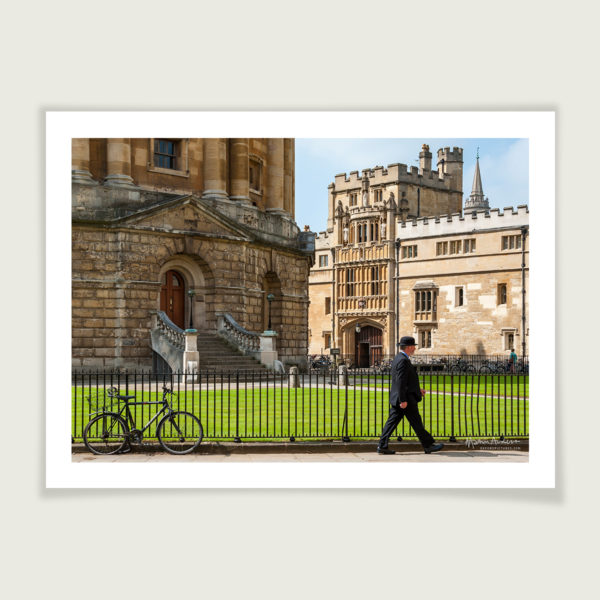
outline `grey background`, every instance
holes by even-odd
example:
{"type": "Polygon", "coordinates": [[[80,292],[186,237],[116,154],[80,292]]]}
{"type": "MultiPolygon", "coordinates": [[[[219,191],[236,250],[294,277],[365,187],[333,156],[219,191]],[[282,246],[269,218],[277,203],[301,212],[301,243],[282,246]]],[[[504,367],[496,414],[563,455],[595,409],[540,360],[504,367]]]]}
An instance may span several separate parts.
{"type": "Polygon", "coordinates": [[[578,0],[569,3],[508,1],[498,5],[467,1],[401,5],[391,2],[252,2],[204,3],[114,2],[86,4],[58,0],[52,3],[20,3],[5,13],[2,47],[4,82],[1,143],[4,271],[2,364],[4,416],[2,431],[3,589],[16,599],[59,594],[61,598],[163,597],[182,593],[244,598],[371,597],[375,595],[496,598],[577,594],[593,589],[598,482],[594,451],[598,413],[594,384],[597,287],[591,274],[596,259],[598,118],[596,7],[578,0]],[[557,110],[557,348],[562,370],[557,375],[557,490],[349,490],[343,491],[285,490],[45,491],[44,482],[44,224],[44,190],[44,110],[171,109],[557,110]]]}

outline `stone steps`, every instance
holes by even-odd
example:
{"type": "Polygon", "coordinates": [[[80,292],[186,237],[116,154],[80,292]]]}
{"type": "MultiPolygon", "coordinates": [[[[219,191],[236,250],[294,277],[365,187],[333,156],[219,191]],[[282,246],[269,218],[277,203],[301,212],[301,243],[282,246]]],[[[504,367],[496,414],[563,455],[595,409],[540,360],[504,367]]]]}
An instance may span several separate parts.
{"type": "Polygon", "coordinates": [[[202,333],[198,335],[197,342],[199,361],[198,367],[199,371],[231,371],[251,373],[254,372],[267,371],[266,367],[252,357],[244,355],[229,345],[222,339],[216,335],[202,333]]]}

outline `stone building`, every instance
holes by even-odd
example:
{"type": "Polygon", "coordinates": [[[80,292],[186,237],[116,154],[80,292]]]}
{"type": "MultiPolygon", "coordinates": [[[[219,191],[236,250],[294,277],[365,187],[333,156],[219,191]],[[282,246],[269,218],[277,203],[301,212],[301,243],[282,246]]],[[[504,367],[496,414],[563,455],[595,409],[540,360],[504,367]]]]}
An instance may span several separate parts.
{"type": "Polygon", "coordinates": [[[309,311],[310,354],[327,353],[330,347],[339,348],[342,356],[355,365],[367,366],[396,353],[397,342],[402,335],[412,335],[419,341],[418,354],[500,354],[523,350],[523,330],[527,336],[527,303],[526,294],[528,271],[528,208],[490,210],[483,195],[479,165],[477,161],[469,212],[462,212],[462,148],[443,148],[438,150],[438,171],[432,171],[430,149],[424,144],[420,157],[420,166],[409,170],[403,164],[364,170],[360,178],[357,172],[339,175],[329,187],[329,211],[328,228],[317,236],[315,262],[309,281],[310,306],[309,311]]]}
{"type": "Polygon", "coordinates": [[[73,366],[78,367],[121,368],[148,368],[163,360],[172,368],[181,368],[182,329],[196,328],[203,344],[210,344],[223,329],[235,327],[233,339],[246,334],[256,342],[256,334],[267,330],[269,303],[279,359],[285,363],[303,365],[307,351],[308,272],[313,260],[311,233],[300,232],[294,221],[294,139],[232,139],[217,138],[211,139],[74,139],[72,143],[72,226],[73,366]]]}

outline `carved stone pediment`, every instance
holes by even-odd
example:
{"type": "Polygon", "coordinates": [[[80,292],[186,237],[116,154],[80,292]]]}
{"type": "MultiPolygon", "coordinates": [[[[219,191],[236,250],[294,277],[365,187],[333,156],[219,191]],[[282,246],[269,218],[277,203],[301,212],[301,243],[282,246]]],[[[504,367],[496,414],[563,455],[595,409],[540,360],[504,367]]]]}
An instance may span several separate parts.
{"type": "Polygon", "coordinates": [[[247,231],[237,223],[220,214],[216,213],[203,203],[200,199],[189,196],[176,199],[168,203],[146,209],[113,222],[114,224],[139,229],[158,231],[188,233],[201,233],[218,237],[250,239],[247,231]]]}

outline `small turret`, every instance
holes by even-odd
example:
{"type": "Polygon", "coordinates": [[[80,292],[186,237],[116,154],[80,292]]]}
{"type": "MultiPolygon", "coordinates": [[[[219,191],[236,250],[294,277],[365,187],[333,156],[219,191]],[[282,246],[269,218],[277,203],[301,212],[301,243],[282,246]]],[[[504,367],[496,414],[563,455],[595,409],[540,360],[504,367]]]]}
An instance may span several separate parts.
{"type": "Polygon", "coordinates": [[[422,150],[419,155],[419,165],[421,172],[426,170],[430,172],[432,163],[432,154],[429,150],[429,146],[423,143],[422,150]]]}
{"type": "Polygon", "coordinates": [[[437,163],[439,175],[445,178],[450,178],[452,183],[452,189],[458,191],[462,192],[463,166],[463,149],[458,147],[453,147],[452,152],[449,147],[438,149],[437,154],[438,159],[437,163]]]}
{"type": "Polygon", "coordinates": [[[363,170],[362,185],[362,206],[364,207],[369,205],[369,176],[370,170],[366,169],[367,170],[363,170]]]}
{"type": "Polygon", "coordinates": [[[333,229],[334,224],[334,220],[333,216],[334,214],[335,200],[335,184],[331,183],[328,187],[328,215],[327,228],[329,231],[333,229]]]}

